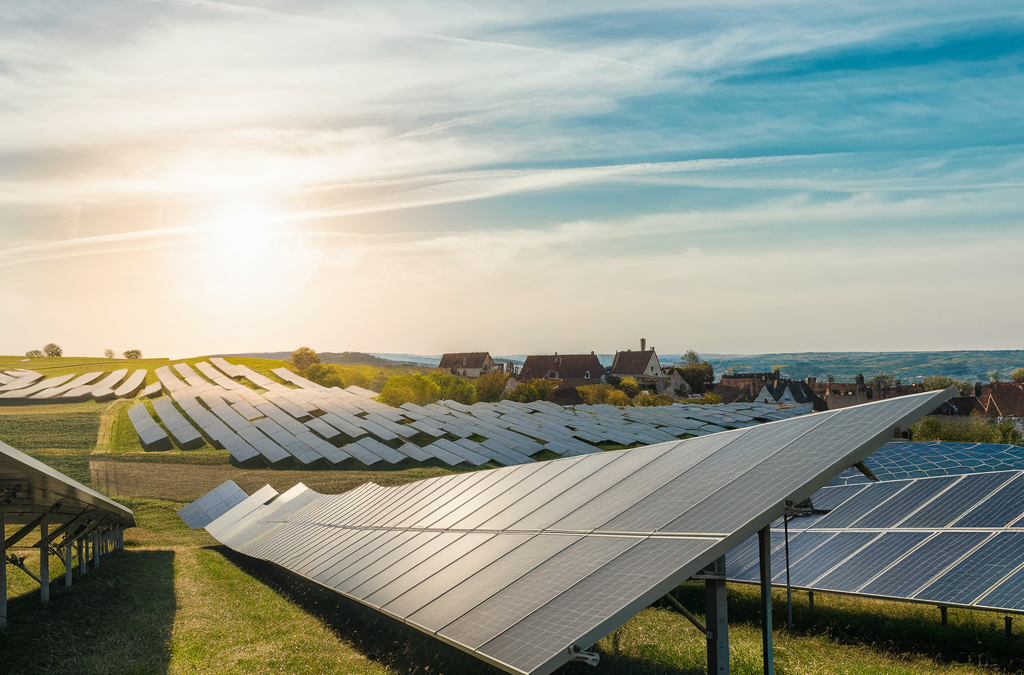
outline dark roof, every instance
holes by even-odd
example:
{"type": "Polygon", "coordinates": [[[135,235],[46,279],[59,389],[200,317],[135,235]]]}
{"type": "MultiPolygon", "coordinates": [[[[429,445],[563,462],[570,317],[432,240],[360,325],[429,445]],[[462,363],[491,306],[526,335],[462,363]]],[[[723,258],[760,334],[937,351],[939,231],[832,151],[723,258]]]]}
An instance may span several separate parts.
{"type": "Polygon", "coordinates": [[[438,368],[445,369],[449,369],[454,367],[475,368],[483,368],[486,363],[491,359],[489,352],[472,352],[468,353],[445,353],[442,357],[438,368]],[[465,364],[462,363],[465,358],[465,364]]]}
{"type": "Polygon", "coordinates": [[[654,350],[616,352],[615,357],[610,372],[617,375],[641,375],[648,374],[647,369],[654,351],[654,350]]]}
{"type": "Polygon", "coordinates": [[[988,416],[1024,416],[1024,385],[1012,382],[998,382],[984,385],[978,398],[980,405],[986,412],[988,416]]]}
{"type": "Polygon", "coordinates": [[[777,401],[783,396],[788,386],[795,402],[800,404],[807,403],[815,403],[815,409],[825,409],[824,401],[819,397],[807,383],[799,380],[779,380],[773,383],[766,383],[765,386],[772,397],[777,401]]]}
{"type": "Polygon", "coordinates": [[[556,355],[532,355],[527,357],[519,376],[520,380],[547,378],[549,373],[554,373],[553,377],[560,379],[593,379],[598,378],[606,372],[595,354],[576,354],[556,355]],[[586,377],[589,371],[590,377],[586,377]]]}

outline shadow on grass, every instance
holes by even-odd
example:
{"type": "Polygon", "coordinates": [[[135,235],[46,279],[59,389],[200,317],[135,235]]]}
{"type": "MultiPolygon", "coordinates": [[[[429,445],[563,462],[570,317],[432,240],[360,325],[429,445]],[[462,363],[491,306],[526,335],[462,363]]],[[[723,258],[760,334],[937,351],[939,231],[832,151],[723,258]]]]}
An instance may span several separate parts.
{"type": "MultiPolygon", "coordinates": [[[[411,675],[442,674],[455,675],[504,672],[458,649],[272,563],[248,557],[224,546],[212,546],[211,550],[219,552],[241,569],[332,629],[336,635],[350,644],[367,658],[386,666],[394,672],[411,675]]],[[[600,670],[604,675],[696,675],[705,671],[680,670],[618,653],[601,654],[600,670]]],[[[593,675],[595,669],[583,663],[569,663],[556,672],[566,675],[593,675]]]]}
{"type": "MultiPolygon", "coordinates": [[[[75,580],[71,589],[63,587],[63,578],[51,584],[51,601],[46,607],[40,604],[38,590],[10,599],[8,607],[8,628],[0,633],[0,669],[5,675],[119,673],[167,673],[170,661],[170,641],[176,605],[173,575],[174,551],[118,551],[103,558],[101,568],[75,580]]],[[[12,569],[8,573],[21,573],[12,569]]]]}
{"type": "MultiPolygon", "coordinates": [[[[939,612],[934,605],[877,600],[819,592],[815,594],[815,610],[809,610],[806,591],[793,591],[794,636],[825,636],[837,643],[847,645],[863,645],[878,653],[897,658],[913,655],[929,658],[944,664],[969,664],[996,669],[1000,672],[1024,672],[1024,637],[1019,626],[1023,617],[1018,617],[1013,635],[1007,638],[1000,613],[949,608],[949,625],[941,625],[939,612]]],[[[729,584],[729,620],[731,624],[746,623],[755,627],[760,627],[760,595],[757,587],[729,584]]],[[[703,615],[705,609],[704,587],[698,584],[683,584],[674,594],[690,610],[703,615]]],[[[787,611],[785,591],[776,590],[773,596],[773,627],[785,631],[787,611]]]]}

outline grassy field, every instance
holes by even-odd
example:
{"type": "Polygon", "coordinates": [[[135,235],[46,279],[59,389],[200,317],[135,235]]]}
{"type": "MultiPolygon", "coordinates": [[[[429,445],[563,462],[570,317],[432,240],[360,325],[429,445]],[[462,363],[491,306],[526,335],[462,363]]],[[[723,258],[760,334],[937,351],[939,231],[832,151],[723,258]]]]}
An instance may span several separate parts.
{"type": "MultiPolygon", "coordinates": [[[[233,465],[226,451],[208,447],[188,451],[144,452],[125,414],[130,402],[114,402],[0,408],[0,438],[83,482],[114,496],[135,511],[139,526],[125,533],[127,550],[117,552],[67,590],[63,585],[64,566],[51,557],[52,599],[48,607],[38,604],[38,586],[21,571],[8,566],[9,629],[0,633],[0,674],[152,673],[394,673],[425,675],[499,672],[470,657],[282,569],[237,554],[221,546],[204,531],[190,531],[175,514],[177,509],[230,477],[249,492],[267,483],[282,491],[300,481],[321,492],[338,493],[370,480],[388,486],[452,472],[442,465],[378,471],[250,468],[233,465]]],[[[775,591],[775,671],[781,675],[826,675],[848,673],[970,675],[1024,672],[1024,627],[1006,639],[1001,614],[950,609],[948,626],[941,626],[935,607],[816,594],[814,614],[808,611],[806,593],[795,594],[795,630],[785,630],[785,593],[775,591]]],[[[595,645],[603,660],[598,670],[570,663],[564,674],[694,674],[706,672],[706,641],[680,614],[659,602],[595,645]]],[[[751,675],[761,672],[758,590],[737,584],[729,589],[732,673],[751,675]]],[[[700,617],[704,612],[703,587],[685,583],[675,595],[700,617]]],[[[15,549],[38,571],[38,550],[15,549]]]]}

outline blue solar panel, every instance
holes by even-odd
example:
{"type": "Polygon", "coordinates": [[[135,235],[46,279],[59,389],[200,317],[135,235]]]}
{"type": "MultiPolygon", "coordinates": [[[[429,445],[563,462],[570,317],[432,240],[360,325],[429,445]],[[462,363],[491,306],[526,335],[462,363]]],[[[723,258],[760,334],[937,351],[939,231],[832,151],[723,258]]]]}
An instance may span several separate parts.
{"type": "Polygon", "coordinates": [[[816,555],[810,555],[791,565],[791,583],[796,586],[806,586],[851,555],[863,546],[879,535],[875,533],[840,533],[830,540],[828,546],[821,547],[816,555]]]}
{"type": "Polygon", "coordinates": [[[970,550],[988,537],[989,533],[969,532],[947,532],[936,535],[867,585],[859,589],[861,593],[894,597],[910,598],[914,592],[970,550]]]}
{"type": "MultiPolygon", "coordinates": [[[[811,531],[795,535],[791,532],[789,547],[789,561],[791,570],[796,563],[808,556],[836,535],[832,533],[815,532],[811,531]]],[[[772,552],[773,582],[784,583],[786,578],[786,569],[785,546],[781,546],[772,552]]],[[[755,566],[755,570],[759,579],[759,566],[755,566]]]]}
{"type": "Polygon", "coordinates": [[[867,485],[848,485],[844,486],[827,487],[820,490],[812,496],[812,503],[815,509],[828,510],[832,510],[861,491],[867,485]]]}
{"type": "Polygon", "coordinates": [[[966,475],[946,492],[901,523],[898,527],[917,528],[938,528],[947,527],[983,499],[1011,479],[1014,474],[1007,472],[983,473],[966,475]]]}
{"type": "Polygon", "coordinates": [[[906,487],[909,483],[893,481],[894,482],[877,483],[862,491],[842,504],[842,507],[835,510],[815,523],[812,528],[843,528],[848,527],[861,518],[868,512],[906,487]]]}
{"type": "Polygon", "coordinates": [[[1024,510],[1024,478],[1018,476],[953,524],[956,528],[989,527],[1005,527],[1020,517],[1024,510]]]}
{"type": "Polygon", "coordinates": [[[886,528],[891,527],[908,516],[918,508],[927,500],[937,495],[956,481],[958,477],[941,477],[914,481],[896,495],[884,502],[884,504],[853,523],[851,527],[860,528],[886,528]]]}
{"type": "Polygon", "coordinates": [[[849,558],[840,566],[816,582],[814,587],[819,589],[851,592],[856,590],[921,542],[928,538],[929,533],[915,532],[891,532],[883,535],[849,558]]]}
{"type": "Polygon", "coordinates": [[[916,595],[917,599],[932,600],[960,604],[969,604],[987,591],[992,585],[1024,562],[1024,532],[1005,532],[998,534],[916,595]]]}
{"type": "MultiPolygon", "coordinates": [[[[864,461],[880,480],[890,480],[947,475],[959,475],[980,472],[1015,470],[1024,470],[1024,448],[1012,445],[971,443],[891,441],[864,461]]],[[[855,469],[847,469],[831,481],[829,485],[838,485],[869,482],[867,478],[855,469]]]]}
{"type": "Polygon", "coordinates": [[[1024,610],[1024,567],[1000,584],[977,602],[979,606],[993,607],[1009,609],[1024,610]]]}

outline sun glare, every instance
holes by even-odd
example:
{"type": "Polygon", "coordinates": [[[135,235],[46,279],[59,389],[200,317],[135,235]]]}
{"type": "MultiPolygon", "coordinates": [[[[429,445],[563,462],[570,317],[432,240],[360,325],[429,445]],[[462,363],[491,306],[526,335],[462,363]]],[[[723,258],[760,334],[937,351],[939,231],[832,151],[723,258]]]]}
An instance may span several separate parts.
{"type": "Polygon", "coordinates": [[[252,207],[234,211],[214,224],[218,245],[222,252],[238,257],[261,259],[270,252],[275,229],[273,220],[265,211],[252,207]]]}

